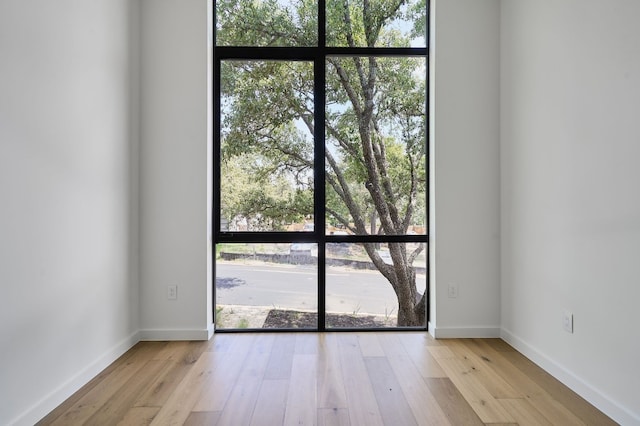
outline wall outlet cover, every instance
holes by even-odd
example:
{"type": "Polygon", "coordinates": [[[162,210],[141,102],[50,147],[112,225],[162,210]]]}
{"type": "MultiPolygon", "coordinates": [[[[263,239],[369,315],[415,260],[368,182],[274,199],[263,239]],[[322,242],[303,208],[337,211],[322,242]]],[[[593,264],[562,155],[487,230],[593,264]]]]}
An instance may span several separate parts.
{"type": "Polygon", "coordinates": [[[563,328],[566,332],[571,333],[573,333],[573,314],[570,312],[564,309],[563,314],[563,328]]]}
{"type": "Polygon", "coordinates": [[[170,300],[176,300],[177,298],[177,285],[169,285],[167,288],[167,299],[170,300]]]}
{"type": "Polygon", "coordinates": [[[458,285],[456,284],[449,284],[448,287],[448,297],[451,298],[457,298],[458,296],[458,285]]]}

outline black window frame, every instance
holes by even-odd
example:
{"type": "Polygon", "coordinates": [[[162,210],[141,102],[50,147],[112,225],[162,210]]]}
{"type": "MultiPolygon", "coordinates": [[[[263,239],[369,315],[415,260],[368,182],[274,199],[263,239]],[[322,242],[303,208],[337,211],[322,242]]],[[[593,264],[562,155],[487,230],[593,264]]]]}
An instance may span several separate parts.
{"type": "Polygon", "coordinates": [[[318,0],[318,46],[293,47],[247,46],[216,46],[216,9],[214,0],[212,9],[213,19],[213,79],[212,90],[213,112],[213,181],[212,226],[213,230],[212,258],[213,278],[212,289],[214,324],[216,312],[216,243],[315,243],[318,247],[317,289],[318,293],[318,323],[316,329],[215,329],[216,332],[263,332],[386,331],[427,331],[430,319],[429,291],[430,249],[429,239],[430,219],[430,166],[431,150],[429,126],[430,109],[429,100],[429,34],[430,0],[426,0],[426,47],[344,47],[326,46],[326,0],[318,0]],[[231,232],[221,230],[221,166],[221,127],[220,123],[221,111],[221,63],[226,60],[280,60],[313,62],[314,72],[314,123],[325,123],[325,107],[326,57],[420,57],[426,60],[425,119],[425,172],[428,180],[425,188],[426,234],[412,235],[326,235],[326,212],[325,207],[326,191],[324,154],[326,138],[324,125],[315,125],[314,130],[314,230],[310,232],[231,232]],[[326,245],[332,243],[424,243],[427,262],[425,322],[424,327],[352,328],[326,328],[326,245]]]}

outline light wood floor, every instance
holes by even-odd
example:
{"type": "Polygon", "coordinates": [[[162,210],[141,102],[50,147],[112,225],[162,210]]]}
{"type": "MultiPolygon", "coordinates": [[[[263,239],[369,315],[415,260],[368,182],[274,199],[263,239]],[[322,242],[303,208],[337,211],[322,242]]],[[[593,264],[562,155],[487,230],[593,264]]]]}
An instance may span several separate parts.
{"type": "Polygon", "coordinates": [[[427,333],[398,333],[322,333],[217,334],[208,342],[141,342],[47,416],[38,424],[49,425],[147,425],[352,425],[530,425],[606,425],[615,423],[500,339],[433,340],[427,333]]]}

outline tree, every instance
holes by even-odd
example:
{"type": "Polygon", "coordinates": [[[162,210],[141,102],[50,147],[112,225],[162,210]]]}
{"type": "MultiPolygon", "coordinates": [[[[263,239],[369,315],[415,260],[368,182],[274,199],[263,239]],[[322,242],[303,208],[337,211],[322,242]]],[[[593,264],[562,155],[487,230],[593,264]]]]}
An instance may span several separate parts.
{"type": "Polygon", "coordinates": [[[268,169],[264,171],[260,165],[261,161],[258,156],[247,153],[240,155],[236,155],[222,162],[222,175],[226,177],[221,183],[221,190],[224,195],[221,208],[223,218],[234,228],[249,231],[261,231],[284,230],[287,224],[303,221],[308,217],[308,212],[313,204],[312,193],[307,190],[293,187],[286,173],[275,173],[268,169]]]}
{"type": "MultiPolygon", "coordinates": [[[[426,145],[425,125],[426,62],[423,57],[397,56],[329,56],[326,61],[325,160],[327,222],[339,223],[354,234],[406,235],[416,220],[416,211],[425,215],[425,167],[426,145]]],[[[222,113],[222,155],[224,163],[248,155],[254,156],[253,169],[263,188],[274,187],[273,178],[277,176],[299,195],[297,200],[285,197],[289,210],[302,215],[312,213],[314,115],[313,110],[313,63],[304,61],[224,61],[221,71],[222,113]]],[[[290,1],[286,7],[281,0],[225,0],[217,3],[219,45],[280,46],[313,46],[316,42],[315,0],[290,1]]],[[[409,47],[411,35],[425,29],[425,0],[363,0],[357,5],[351,0],[327,1],[327,45],[332,46],[355,47],[409,47]],[[407,19],[413,20],[414,28],[407,29],[407,19]]],[[[369,258],[394,289],[398,299],[398,326],[425,325],[426,294],[418,294],[413,263],[424,249],[424,243],[409,251],[405,242],[388,242],[391,264],[384,263],[373,242],[363,244],[369,258]]],[[[262,196],[259,191],[244,197],[257,207],[262,196]]],[[[267,217],[281,209],[254,210],[267,217]]],[[[424,217],[417,220],[424,225],[424,217]]]]}

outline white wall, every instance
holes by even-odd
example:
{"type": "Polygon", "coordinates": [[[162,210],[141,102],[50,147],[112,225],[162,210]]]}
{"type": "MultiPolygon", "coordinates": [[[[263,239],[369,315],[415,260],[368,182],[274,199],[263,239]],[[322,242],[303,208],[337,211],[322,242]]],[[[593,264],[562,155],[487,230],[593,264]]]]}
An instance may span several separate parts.
{"type": "MultiPolygon", "coordinates": [[[[209,159],[207,127],[207,75],[206,0],[142,0],[142,44],[141,251],[141,310],[142,336],[148,338],[201,338],[211,327],[211,301],[207,270],[210,254],[205,249],[210,246],[207,236],[207,163],[209,159]],[[178,301],[167,301],[166,290],[168,284],[178,284],[178,301]]],[[[498,335],[500,321],[499,284],[499,0],[457,0],[438,2],[437,44],[443,53],[434,60],[437,84],[432,93],[438,102],[435,114],[435,162],[436,232],[432,229],[432,248],[437,244],[435,266],[438,295],[432,300],[433,322],[441,335],[498,335]],[[458,283],[461,292],[457,299],[446,298],[446,284],[450,282],[458,283]]]]}
{"type": "Polygon", "coordinates": [[[3,0],[0,4],[0,289],[0,424],[33,424],[135,342],[138,328],[137,308],[136,261],[137,230],[135,209],[136,103],[135,67],[129,62],[136,45],[131,29],[136,12],[127,0],[30,0],[3,0]]]}
{"type": "MultiPolygon", "coordinates": [[[[204,338],[211,329],[211,299],[207,273],[210,257],[207,229],[208,164],[209,160],[207,122],[207,6],[207,0],[142,0],[142,18],[141,219],[141,334],[147,338],[204,338]],[[169,284],[179,285],[178,301],[167,301],[166,292],[169,284]]],[[[442,54],[432,59],[437,82],[432,94],[438,101],[434,116],[435,172],[436,230],[431,231],[433,253],[438,253],[434,265],[437,296],[432,300],[433,322],[440,335],[498,335],[500,326],[499,254],[499,0],[438,1],[436,43],[442,54]],[[461,292],[457,299],[447,299],[446,283],[458,283],[461,292]]]]}
{"type": "Polygon", "coordinates": [[[499,42],[500,4],[498,0],[432,0],[431,98],[435,109],[431,111],[431,140],[432,144],[431,175],[432,182],[431,203],[431,330],[439,337],[497,336],[500,328],[499,179],[499,42]],[[448,298],[447,291],[448,284],[456,284],[460,290],[457,298],[448,298]]]}
{"type": "Polygon", "coordinates": [[[208,128],[207,37],[208,9],[206,0],[143,0],[141,4],[142,27],[141,36],[141,164],[141,242],[141,326],[143,339],[206,339],[212,330],[210,287],[207,274],[210,257],[207,252],[208,243],[207,226],[209,221],[207,205],[208,195],[208,128]],[[167,300],[167,285],[178,285],[178,300],[167,300]]]}
{"type": "Polygon", "coordinates": [[[640,129],[638,125],[640,106],[640,3],[635,0],[510,0],[502,3],[501,98],[502,191],[502,323],[507,340],[622,424],[640,424],[640,369],[638,363],[640,352],[639,302],[640,298],[640,129]],[[564,308],[574,313],[575,332],[571,335],[562,330],[561,313],[564,308]]]}

